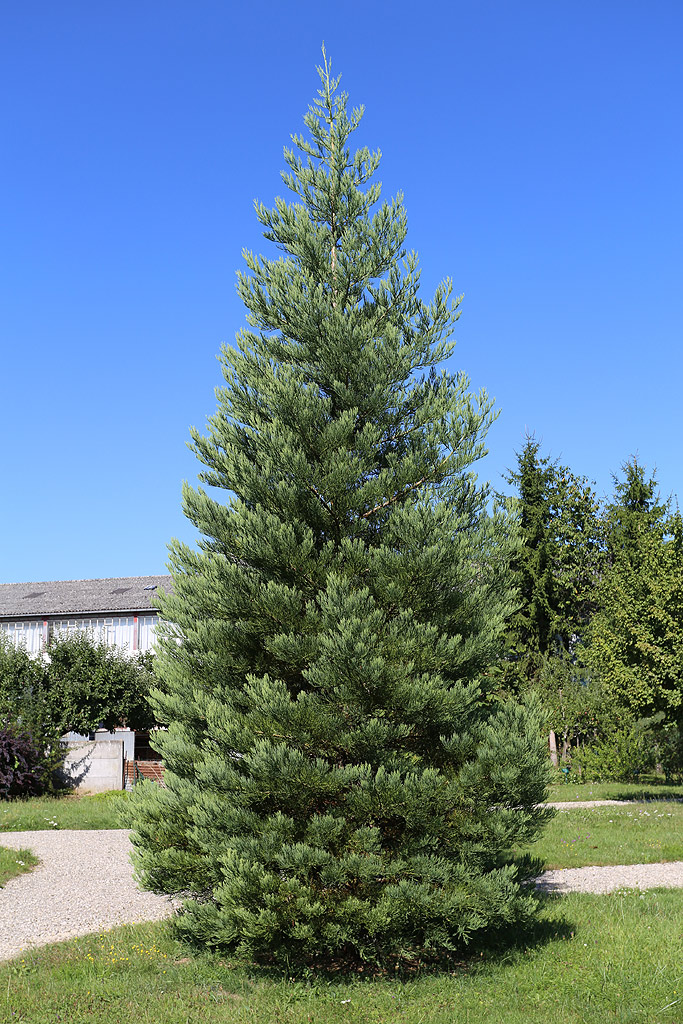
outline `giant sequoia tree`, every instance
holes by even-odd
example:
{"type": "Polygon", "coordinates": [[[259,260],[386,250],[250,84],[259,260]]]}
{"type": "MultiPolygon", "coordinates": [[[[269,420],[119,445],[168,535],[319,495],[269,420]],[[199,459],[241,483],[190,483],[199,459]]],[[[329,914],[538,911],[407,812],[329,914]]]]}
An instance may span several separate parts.
{"type": "Polygon", "coordinates": [[[546,814],[536,808],[545,788],[545,759],[534,716],[519,706],[496,706],[486,699],[487,675],[511,601],[508,582],[509,524],[501,512],[486,514],[487,494],[471,472],[493,412],[485,393],[473,398],[464,376],[434,369],[451,353],[450,333],[459,311],[445,282],[429,304],[420,300],[417,258],[405,250],[406,218],[400,198],[380,204],[377,153],[347,148],[363,111],[351,111],[325,65],[319,97],[304,118],[309,137],[295,137],[283,177],[295,200],[257,207],[257,217],[281,254],[276,260],[245,253],[248,271],[238,279],[249,325],[221,355],[226,383],[205,435],[193,431],[193,447],[205,468],[201,479],[225,495],[185,488],[184,509],[201,534],[198,552],[176,543],[170,554],[175,594],[163,598],[162,615],[174,624],[160,654],[154,708],[169,730],[160,740],[168,788],[138,787],[133,815],[138,868],[148,888],[188,895],[177,928],[189,939],[259,959],[309,962],[328,958],[396,960],[439,955],[463,945],[476,931],[526,919],[534,904],[508,860],[512,845],[532,839],[546,814]]]}

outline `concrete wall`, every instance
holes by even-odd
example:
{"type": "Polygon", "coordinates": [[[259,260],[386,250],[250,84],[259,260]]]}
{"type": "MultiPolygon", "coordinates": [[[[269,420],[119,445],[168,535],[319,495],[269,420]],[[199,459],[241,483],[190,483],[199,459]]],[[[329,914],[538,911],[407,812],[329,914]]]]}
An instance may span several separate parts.
{"type": "Polygon", "coordinates": [[[95,733],[88,735],[82,734],[72,731],[63,735],[61,740],[69,744],[86,742],[92,739],[98,743],[112,741],[116,741],[123,742],[123,754],[124,758],[130,760],[134,759],[135,753],[135,732],[128,729],[118,729],[114,732],[98,729],[95,733]]]}
{"type": "Polygon", "coordinates": [[[108,741],[93,741],[89,740],[67,743],[67,751],[63,769],[66,781],[73,786],[81,793],[119,790],[123,789],[123,768],[124,746],[122,739],[108,741]]]}

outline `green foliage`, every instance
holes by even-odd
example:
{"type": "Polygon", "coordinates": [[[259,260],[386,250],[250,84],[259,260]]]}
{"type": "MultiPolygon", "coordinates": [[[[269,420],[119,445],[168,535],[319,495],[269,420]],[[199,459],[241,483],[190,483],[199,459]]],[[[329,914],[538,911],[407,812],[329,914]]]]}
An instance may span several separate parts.
{"type": "Polygon", "coordinates": [[[17,648],[5,637],[0,637],[0,716],[10,718],[33,733],[44,735],[45,726],[51,719],[45,664],[40,660],[30,657],[24,648],[17,648]]]}
{"type": "Polygon", "coordinates": [[[655,727],[655,760],[657,765],[663,772],[667,781],[683,781],[683,729],[680,724],[663,721],[659,728],[655,727]]]}
{"type": "Polygon", "coordinates": [[[540,679],[541,673],[547,673],[548,659],[578,652],[595,609],[595,586],[604,565],[605,552],[601,512],[594,490],[586,478],[574,475],[567,466],[540,455],[540,442],[529,436],[517,457],[517,469],[508,474],[507,480],[517,491],[512,503],[519,520],[521,542],[512,563],[519,604],[506,629],[506,658],[503,664],[503,686],[514,691],[540,679]]]}
{"type": "Polygon", "coordinates": [[[53,639],[48,646],[47,687],[52,724],[61,733],[71,730],[86,734],[102,726],[110,730],[119,725],[127,725],[134,729],[147,730],[155,725],[147,697],[152,679],[150,654],[141,654],[131,657],[117,649],[95,641],[87,633],[77,633],[68,637],[53,639]]]}
{"type": "Polygon", "coordinates": [[[87,734],[103,725],[110,729],[122,724],[145,730],[156,724],[147,699],[153,677],[151,655],[145,654],[132,659],[102,643],[95,643],[88,634],[77,634],[67,638],[53,637],[47,651],[48,659],[33,658],[22,648],[16,649],[9,641],[0,639],[0,715],[32,735],[36,748],[44,752],[47,760],[46,778],[58,770],[63,761],[64,753],[59,737],[71,730],[87,734]]]}
{"type": "Polygon", "coordinates": [[[572,752],[572,777],[580,773],[581,781],[586,783],[611,781],[632,782],[645,772],[653,768],[655,763],[655,752],[652,740],[645,730],[632,724],[620,727],[603,739],[589,746],[583,746],[572,752]]]}
{"type": "Polygon", "coordinates": [[[660,520],[651,525],[646,513],[639,521],[636,513],[631,517],[629,541],[603,580],[599,590],[600,608],[591,625],[588,657],[592,666],[602,676],[605,686],[619,703],[637,717],[663,712],[668,720],[679,721],[683,718],[683,553],[680,516],[676,515],[666,523],[660,520]]]}
{"type": "Polygon", "coordinates": [[[670,503],[659,499],[655,475],[648,476],[635,457],[626,462],[614,480],[614,498],[602,512],[587,481],[572,474],[568,468],[541,456],[539,442],[529,437],[518,457],[518,468],[507,477],[519,492],[514,501],[519,520],[522,544],[513,563],[520,599],[519,609],[508,625],[506,658],[501,672],[503,688],[524,692],[531,688],[542,697],[547,728],[558,736],[564,756],[577,744],[583,747],[579,757],[589,778],[627,778],[642,760],[637,748],[646,740],[630,738],[630,726],[642,717],[660,713],[669,725],[650,737],[648,758],[657,747],[657,761],[668,775],[679,770],[679,726],[683,718],[683,527],[679,515],[670,515],[670,503]],[[616,750],[609,754],[612,733],[616,750]]]}
{"type": "Polygon", "coordinates": [[[471,396],[465,376],[435,370],[451,351],[449,336],[459,311],[446,281],[429,304],[419,298],[417,257],[405,251],[406,219],[400,198],[378,206],[381,188],[371,180],[380,158],[364,148],[351,157],[347,141],[360,120],[324,70],[319,97],[305,118],[310,138],[295,137],[284,179],[296,202],[256,207],[265,235],[281,251],[277,261],[245,253],[249,273],[238,278],[249,326],[221,355],[226,383],[205,437],[193,430],[193,447],[204,466],[203,482],[226,492],[225,506],[203,490],[184,489],[184,509],[201,534],[198,551],[177,543],[172,546],[173,595],[162,598],[162,613],[183,635],[162,640],[153,708],[170,729],[159,737],[167,788],[138,785],[132,800],[138,869],[149,888],[190,895],[176,924],[180,934],[201,945],[226,948],[242,956],[288,964],[360,959],[394,964],[448,955],[480,932],[529,919],[535,904],[509,860],[512,845],[532,839],[547,815],[538,808],[548,778],[537,710],[522,702],[499,706],[486,699],[501,629],[513,605],[507,574],[514,530],[503,510],[487,511],[488,494],[472,472],[494,412],[487,395],[471,396]]]}
{"type": "Polygon", "coordinates": [[[607,533],[607,543],[612,564],[624,561],[637,569],[642,559],[642,545],[644,537],[655,537],[661,541],[666,533],[669,523],[670,501],[660,501],[655,473],[646,480],[645,469],[634,456],[621,465],[622,478],[614,474],[614,499],[607,509],[608,528],[607,533]]]}
{"type": "Polygon", "coordinates": [[[552,492],[551,501],[551,515],[552,561],[555,603],[555,646],[576,656],[585,640],[590,622],[597,609],[596,586],[605,568],[606,557],[604,519],[600,504],[592,485],[587,478],[573,474],[568,467],[553,463],[551,467],[552,492]]]}
{"type": "Polygon", "coordinates": [[[662,773],[667,783],[683,780],[683,731],[678,723],[668,720],[663,712],[659,712],[653,716],[639,720],[637,724],[638,729],[644,733],[651,746],[651,760],[658,773],[662,773]]]}
{"type": "Polygon", "coordinates": [[[518,455],[518,470],[509,474],[507,481],[518,488],[519,495],[514,504],[518,514],[521,543],[512,562],[513,578],[518,591],[519,605],[506,628],[506,669],[504,680],[507,687],[515,690],[525,681],[535,678],[545,654],[551,646],[554,629],[554,592],[551,562],[551,537],[549,529],[549,493],[551,477],[551,468],[548,460],[539,458],[540,443],[529,437],[523,449],[518,455]]]}
{"type": "Polygon", "coordinates": [[[37,750],[43,752],[44,770],[41,775],[43,788],[51,786],[55,780],[55,773],[63,763],[63,752],[60,746],[60,732],[55,724],[45,663],[40,659],[31,658],[23,647],[17,649],[5,638],[0,638],[0,717],[17,729],[29,733],[37,750]]]}
{"type": "Polygon", "coordinates": [[[602,684],[600,678],[592,675],[586,666],[564,654],[545,658],[532,688],[541,700],[546,732],[554,731],[561,740],[565,749],[581,744],[592,743],[608,735],[621,725],[628,715],[602,684]]]}

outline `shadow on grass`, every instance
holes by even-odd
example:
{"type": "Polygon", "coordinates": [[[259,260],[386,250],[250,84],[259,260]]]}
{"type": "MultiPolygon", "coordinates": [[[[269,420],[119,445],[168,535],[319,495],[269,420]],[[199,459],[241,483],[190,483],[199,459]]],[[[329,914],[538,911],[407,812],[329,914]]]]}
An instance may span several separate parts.
{"type": "Polygon", "coordinates": [[[483,957],[490,963],[506,961],[526,954],[532,949],[544,946],[555,940],[567,940],[575,936],[577,925],[566,917],[561,907],[565,894],[551,891],[537,891],[536,896],[539,902],[539,910],[543,909],[550,912],[555,908],[556,912],[552,917],[537,917],[525,927],[515,925],[502,929],[488,938],[483,937],[479,943],[474,940],[468,949],[470,963],[474,959],[483,957]]]}
{"type": "MultiPolygon", "coordinates": [[[[240,961],[232,962],[224,961],[224,967],[241,969],[254,981],[275,983],[299,981],[311,985],[345,985],[351,982],[397,981],[402,983],[422,977],[466,975],[491,967],[512,966],[527,956],[529,952],[555,942],[574,939],[577,926],[560,912],[550,919],[538,920],[525,927],[518,926],[502,929],[486,938],[475,939],[462,951],[435,958],[395,964],[392,958],[390,963],[355,962],[349,959],[308,964],[293,963],[284,965],[257,964],[240,961]]],[[[544,904],[559,902],[563,896],[556,894],[543,894],[541,899],[544,904]]]]}
{"type": "Polygon", "coordinates": [[[615,800],[625,800],[633,802],[683,802],[683,795],[681,795],[679,784],[672,784],[670,788],[664,783],[651,785],[641,790],[626,792],[618,792],[608,798],[615,800]]]}

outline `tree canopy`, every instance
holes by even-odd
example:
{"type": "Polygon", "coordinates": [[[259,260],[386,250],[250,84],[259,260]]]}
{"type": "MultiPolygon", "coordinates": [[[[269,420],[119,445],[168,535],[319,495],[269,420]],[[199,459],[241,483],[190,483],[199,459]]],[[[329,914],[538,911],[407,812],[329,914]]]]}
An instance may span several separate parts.
{"type": "Polygon", "coordinates": [[[51,741],[71,730],[87,734],[102,726],[111,729],[122,724],[145,731],[156,724],[147,699],[152,676],[150,655],[131,656],[94,640],[86,632],[68,637],[53,637],[48,646],[45,659],[32,657],[22,648],[17,649],[8,642],[0,642],[0,715],[10,719],[51,741]]]}
{"type": "Polygon", "coordinates": [[[655,474],[647,479],[644,467],[634,458],[622,465],[623,478],[615,477],[614,497],[608,508],[608,541],[611,563],[602,580],[597,594],[599,609],[591,624],[589,657],[591,665],[602,676],[606,689],[636,717],[664,713],[668,718],[681,722],[683,718],[683,532],[680,514],[670,512],[670,503],[659,498],[655,474]]]}

